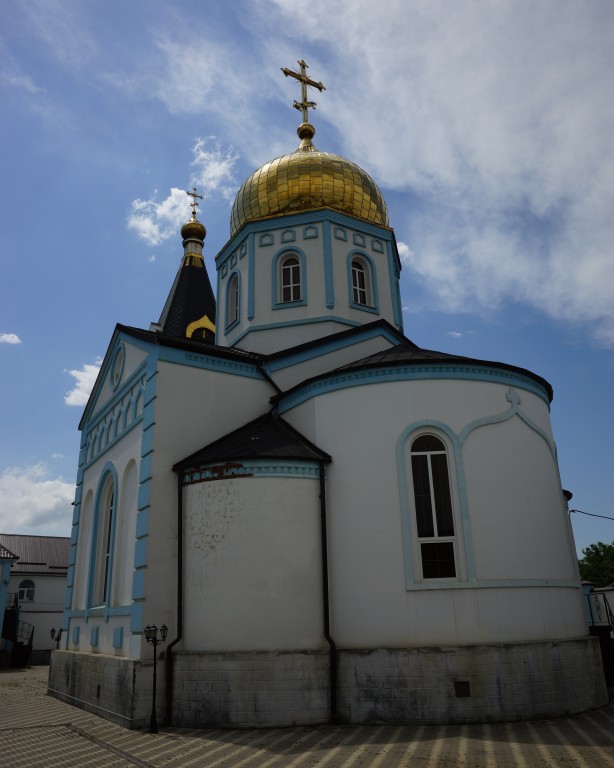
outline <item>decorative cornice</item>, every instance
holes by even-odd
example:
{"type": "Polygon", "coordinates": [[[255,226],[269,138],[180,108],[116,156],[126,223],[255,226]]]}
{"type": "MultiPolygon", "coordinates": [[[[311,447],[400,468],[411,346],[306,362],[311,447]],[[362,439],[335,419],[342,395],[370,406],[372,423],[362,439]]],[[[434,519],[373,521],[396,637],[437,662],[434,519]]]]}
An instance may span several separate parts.
{"type": "Polygon", "coordinates": [[[342,389],[384,382],[415,380],[442,379],[486,381],[508,385],[512,384],[517,387],[531,392],[542,399],[548,404],[547,394],[538,384],[527,376],[512,371],[486,366],[468,364],[464,365],[441,362],[434,364],[387,366],[356,370],[341,374],[331,374],[298,386],[288,394],[279,396],[277,412],[281,414],[316,396],[342,389]]]}

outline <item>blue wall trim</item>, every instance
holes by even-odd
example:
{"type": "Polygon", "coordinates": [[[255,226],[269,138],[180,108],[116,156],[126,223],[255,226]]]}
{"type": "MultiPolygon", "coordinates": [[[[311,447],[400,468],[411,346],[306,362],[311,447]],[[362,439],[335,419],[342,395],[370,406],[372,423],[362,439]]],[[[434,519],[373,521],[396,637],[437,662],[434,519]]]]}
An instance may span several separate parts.
{"type": "Polygon", "coordinates": [[[252,477],[291,477],[296,478],[319,479],[320,475],[318,462],[280,461],[276,462],[253,460],[239,462],[220,473],[219,464],[212,462],[199,466],[197,470],[182,473],[182,484],[188,485],[200,482],[252,477]]]}
{"type": "Polygon", "coordinates": [[[327,309],[333,309],[335,305],[334,284],[332,257],[331,234],[331,225],[329,221],[322,221],[323,241],[323,254],[324,266],[325,288],[325,297],[327,309]]]}
{"type": "Polygon", "coordinates": [[[159,358],[161,361],[224,373],[260,379],[263,378],[255,363],[243,362],[226,358],[209,356],[210,355],[192,353],[181,350],[168,347],[169,348],[161,348],[159,358]]]}
{"type": "Polygon", "coordinates": [[[362,322],[354,321],[347,318],[333,315],[326,315],[317,317],[277,322],[251,326],[245,329],[242,333],[232,340],[231,347],[237,346],[241,339],[251,333],[277,328],[282,328],[297,325],[305,325],[317,323],[328,322],[338,323],[344,326],[344,329],[357,327],[363,324],[362,322]]]}
{"type": "Polygon", "coordinates": [[[290,353],[286,356],[280,357],[266,363],[263,367],[269,374],[337,351],[345,348],[352,347],[370,339],[381,337],[387,340],[393,346],[399,343],[399,339],[386,328],[379,327],[375,329],[363,327],[363,331],[356,332],[348,339],[325,340],[320,344],[309,349],[298,352],[290,353]]]}
{"type": "Polygon", "coordinates": [[[248,273],[247,277],[248,281],[247,312],[247,318],[249,322],[255,318],[255,235],[252,231],[248,236],[248,273]]]}
{"type": "Polygon", "coordinates": [[[246,233],[274,232],[294,227],[299,228],[307,225],[328,222],[332,225],[338,225],[359,231],[367,236],[383,241],[389,240],[395,242],[392,228],[374,224],[361,220],[331,209],[324,208],[318,210],[301,212],[294,214],[247,222],[224,246],[216,257],[215,262],[218,271],[237,249],[239,243],[246,237],[246,233]]]}
{"type": "Polygon", "coordinates": [[[512,384],[517,387],[529,391],[548,403],[548,396],[545,390],[534,381],[519,373],[485,366],[479,366],[442,363],[435,365],[400,366],[376,368],[329,376],[305,385],[278,401],[277,412],[281,414],[316,396],[347,388],[385,382],[420,380],[464,380],[485,381],[507,385],[512,384]]]}

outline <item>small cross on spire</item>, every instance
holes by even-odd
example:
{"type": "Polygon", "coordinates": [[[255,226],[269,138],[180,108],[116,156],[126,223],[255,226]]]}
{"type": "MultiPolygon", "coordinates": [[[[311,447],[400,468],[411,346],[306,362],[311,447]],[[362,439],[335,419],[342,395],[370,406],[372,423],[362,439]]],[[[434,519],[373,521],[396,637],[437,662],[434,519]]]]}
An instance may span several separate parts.
{"type": "Polygon", "coordinates": [[[308,123],[308,108],[316,109],[316,103],[307,99],[307,86],[316,88],[321,92],[326,89],[322,82],[318,82],[308,77],[306,71],[308,66],[303,59],[298,62],[300,68],[300,72],[295,72],[285,67],[280,69],[284,75],[293,77],[301,83],[301,102],[294,100],[293,107],[302,112],[303,123],[308,123]]]}
{"type": "Polygon", "coordinates": [[[197,198],[203,201],[203,196],[198,194],[197,195],[196,187],[193,187],[193,191],[185,190],[186,194],[193,198],[190,204],[192,208],[192,217],[195,221],[196,217],[196,210],[199,205],[199,202],[197,202],[197,198]]]}

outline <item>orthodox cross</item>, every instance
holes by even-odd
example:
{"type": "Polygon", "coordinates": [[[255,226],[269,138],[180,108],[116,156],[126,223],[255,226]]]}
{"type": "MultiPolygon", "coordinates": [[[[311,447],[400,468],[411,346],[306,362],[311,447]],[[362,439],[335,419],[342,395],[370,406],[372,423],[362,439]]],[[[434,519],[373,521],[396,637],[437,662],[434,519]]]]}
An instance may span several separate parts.
{"type": "Polygon", "coordinates": [[[308,123],[308,108],[316,109],[316,103],[312,101],[307,101],[307,87],[310,86],[316,88],[321,92],[326,89],[322,82],[317,82],[308,77],[306,73],[308,66],[303,59],[297,62],[300,68],[300,72],[295,72],[285,67],[281,69],[285,76],[290,76],[301,82],[301,102],[294,101],[293,107],[302,112],[303,123],[308,123]]]}
{"type": "Polygon", "coordinates": [[[192,208],[192,216],[195,220],[196,216],[196,209],[199,205],[197,198],[201,200],[204,199],[202,195],[197,194],[195,186],[192,191],[185,191],[187,195],[192,196],[192,201],[190,205],[192,208]]]}

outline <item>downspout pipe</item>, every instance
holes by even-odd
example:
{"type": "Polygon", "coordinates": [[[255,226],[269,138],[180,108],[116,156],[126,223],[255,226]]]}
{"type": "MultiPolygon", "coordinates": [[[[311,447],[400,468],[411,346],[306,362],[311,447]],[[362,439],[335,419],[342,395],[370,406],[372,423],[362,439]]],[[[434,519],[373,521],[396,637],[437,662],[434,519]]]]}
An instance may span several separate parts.
{"type": "Polygon", "coordinates": [[[338,722],[337,701],[337,648],[330,631],[330,613],[328,553],[327,530],[326,492],[325,477],[325,461],[319,461],[320,500],[321,542],[322,576],[323,602],[323,619],[324,635],[329,645],[329,679],[330,701],[330,718],[332,722],[338,722]]]}
{"type": "Polygon", "coordinates": [[[173,647],[181,641],[183,632],[183,487],[181,470],[177,470],[177,594],[176,598],[177,610],[176,637],[167,645],[166,654],[166,723],[171,726],[173,722],[173,709],[172,705],[173,695],[173,682],[174,664],[173,647]]]}

